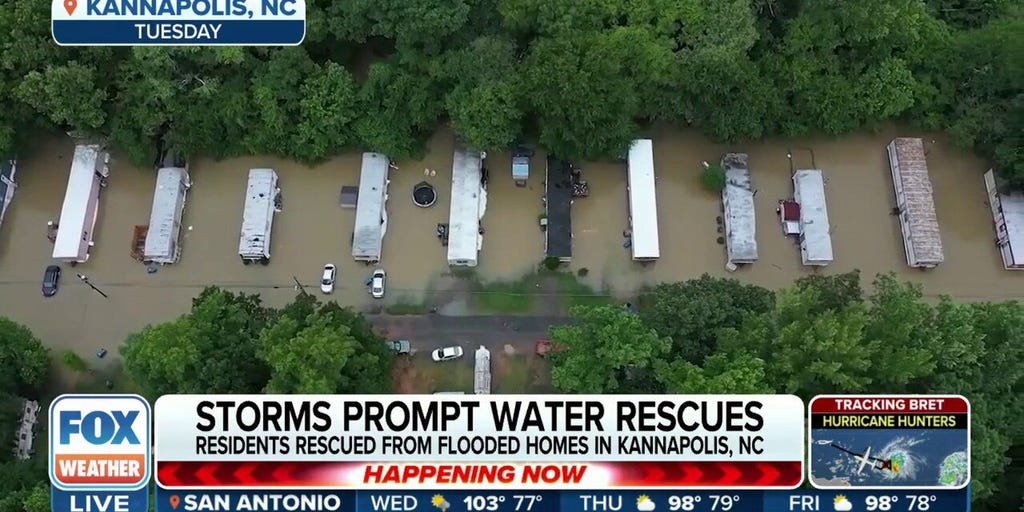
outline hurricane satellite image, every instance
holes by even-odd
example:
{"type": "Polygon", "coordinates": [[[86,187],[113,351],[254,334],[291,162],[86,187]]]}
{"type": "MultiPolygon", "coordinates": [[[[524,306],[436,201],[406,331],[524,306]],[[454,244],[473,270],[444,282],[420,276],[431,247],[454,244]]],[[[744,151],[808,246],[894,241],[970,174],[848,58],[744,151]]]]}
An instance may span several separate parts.
{"type": "Polygon", "coordinates": [[[963,432],[954,430],[918,430],[812,429],[811,434],[810,465],[812,482],[817,486],[828,487],[850,486],[859,487],[883,487],[890,486],[959,488],[965,486],[969,477],[969,462],[967,442],[963,432]]]}

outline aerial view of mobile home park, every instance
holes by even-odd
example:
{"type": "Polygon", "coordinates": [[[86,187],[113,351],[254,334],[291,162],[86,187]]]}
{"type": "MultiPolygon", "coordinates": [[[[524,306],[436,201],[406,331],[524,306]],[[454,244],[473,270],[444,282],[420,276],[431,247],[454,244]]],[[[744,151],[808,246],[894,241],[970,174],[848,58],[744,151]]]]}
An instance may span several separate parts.
{"type": "Polygon", "coordinates": [[[304,41],[293,47],[74,47],[55,44],[51,11],[74,10],[73,3],[9,0],[0,5],[0,190],[0,430],[16,442],[0,459],[0,512],[38,512],[49,507],[45,425],[48,402],[61,393],[139,393],[150,400],[176,393],[606,393],[785,393],[805,399],[824,393],[963,394],[972,400],[971,495],[975,512],[1009,512],[1024,498],[1024,180],[1023,8],[1010,0],[706,1],[394,0],[305,2],[304,41]]]}

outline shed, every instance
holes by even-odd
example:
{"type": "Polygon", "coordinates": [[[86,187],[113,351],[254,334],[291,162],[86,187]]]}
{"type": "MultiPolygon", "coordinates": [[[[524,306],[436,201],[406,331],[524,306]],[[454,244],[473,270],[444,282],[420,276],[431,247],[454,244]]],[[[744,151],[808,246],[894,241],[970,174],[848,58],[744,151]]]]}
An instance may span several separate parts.
{"type": "Polygon", "coordinates": [[[799,205],[800,231],[799,236],[802,264],[812,266],[822,266],[830,264],[833,260],[833,250],[830,232],[830,224],[827,210],[823,176],[821,170],[799,170],[794,173],[793,179],[794,187],[794,199],[799,205]]]}
{"type": "Polygon", "coordinates": [[[909,266],[919,268],[934,268],[943,262],[944,258],[939,226],[934,203],[932,185],[930,181],[923,142],[921,138],[896,138],[887,147],[896,199],[896,205],[903,238],[907,262],[909,266]]]}
{"type": "Polygon", "coordinates": [[[727,261],[731,264],[747,264],[755,262],[758,258],[754,195],[748,163],[748,155],[743,153],[731,153],[724,156],[721,163],[727,181],[722,193],[723,200],[725,241],[727,253],[727,261]]]}
{"type": "Polygon", "coordinates": [[[995,233],[995,242],[1003,261],[1005,270],[1024,270],[1024,193],[1017,191],[1010,191],[998,179],[993,170],[990,170],[983,175],[989,198],[988,202],[992,210],[995,233]]]}

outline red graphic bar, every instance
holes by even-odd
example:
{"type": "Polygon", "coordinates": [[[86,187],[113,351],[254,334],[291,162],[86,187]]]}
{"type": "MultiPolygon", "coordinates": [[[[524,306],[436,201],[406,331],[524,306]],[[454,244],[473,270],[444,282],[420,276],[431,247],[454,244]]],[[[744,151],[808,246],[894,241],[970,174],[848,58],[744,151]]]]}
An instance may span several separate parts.
{"type": "Polygon", "coordinates": [[[850,395],[848,396],[819,396],[814,398],[809,405],[811,414],[965,414],[969,412],[969,404],[966,399],[960,396],[943,395],[901,396],[877,396],[868,395],[862,396],[850,395]]]}
{"type": "MultiPolygon", "coordinates": [[[[373,485],[380,482],[367,481],[367,474],[381,475],[391,469],[406,476],[413,472],[423,475],[428,471],[456,471],[467,466],[492,467],[515,467],[514,481],[474,481],[479,484],[532,486],[557,485],[570,482],[529,481],[521,480],[531,467],[536,469],[552,466],[571,468],[581,477],[587,470],[600,471],[608,477],[606,483],[594,487],[667,487],[794,488],[802,482],[803,466],[802,461],[742,462],[614,462],[516,463],[466,463],[460,464],[341,462],[219,462],[157,461],[158,482],[164,487],[208,487],[231,488],[282,487],[358,487],[373,485]]],[[[414,478],[404,480],[409,484],[439,486],[461,484],[429,479],[425,481],[414,478]]],[[[579,484],[586,487],[590,481],[583,477],[579,484]]]]}

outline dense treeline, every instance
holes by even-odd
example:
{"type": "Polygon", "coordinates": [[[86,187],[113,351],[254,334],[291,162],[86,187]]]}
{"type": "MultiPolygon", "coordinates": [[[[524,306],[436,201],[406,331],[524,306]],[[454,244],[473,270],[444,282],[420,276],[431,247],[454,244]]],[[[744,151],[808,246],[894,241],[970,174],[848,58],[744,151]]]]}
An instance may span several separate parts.
{"type": "MultiPolygon", "coordinates": [[[[45,449],[27,461],[14,457],[15,440],[22,415],[24,399],[40,400],[43,389],[50,382],[50,352],[28,328],[4,317],[0,317],[0,440],[0,477],[0,512],[44,512],[50,510],[50,497],[45,449]]],[[[44,439],[35,446],[45,446],[45,436],[41,428],[35,435],[44,439]]],[[[44,410],[38,416],[41,421],[46,421],[46,402],[40,404],[44,410]]]]}
{"type": "Polygon", "coordinates": [[[1008,465],[1011,450],[1024,444],[1024,306],[1018,302],[992,303],[960,303],[944,297],[936,304],[925,303],[918,285],[900,282],[892,274],[877,276],[870,296],[863,293],[858,272],[832,276],[809,276],[778,293],[731,279],[709,277],[658,285],[640,298],[638,315],[614,306],[574,309],[575,324],[551,329],[552,341],[565,349],[551,355],[553,384],[561,391],[583,393],[794,393],[808,401],[816,394],[946,393],[967,395],[972,405],[971,485],[977,511],[1007,512],[1022,507],[1023,472],[1008,465]]]}
{"type": "Polygon", "coordinates": [[[449,122],[468,142],[485,149],[503,148],[523,137],[570,158],[597,158],[620,155],[645,122],[660,120],[697,127],[721,141],[770,135],[837,134],[902,118],[932,129],[947,129],[959,143],[978,149],[1019,186],[1024,186],[1024,14],[1016,0],[677,0],[577,2],[545,0],[307,0],[308,28],[305,44],[295,48],[59,48],[51,41],[47,0],[11,0],[0,4],[0,88],[0,149],[12,149],[36,127],[71,129],[107,135],[139,163],[149,163],[156,148],[152,140],[163,132],[176,148],[191,155],[275,154],[313,162],[349,148],[377,149],[398,158],[415,155],[440,122],[449,122]]]}

